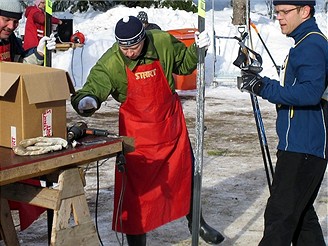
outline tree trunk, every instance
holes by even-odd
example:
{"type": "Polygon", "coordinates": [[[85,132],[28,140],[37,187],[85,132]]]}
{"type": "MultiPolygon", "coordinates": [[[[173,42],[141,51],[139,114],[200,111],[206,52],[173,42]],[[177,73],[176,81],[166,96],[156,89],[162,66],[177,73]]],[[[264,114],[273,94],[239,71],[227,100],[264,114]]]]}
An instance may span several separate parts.
{"type": "Polygon", "coordinates": [[[233,13],[232,24],[235,25],[246,25],[246,1],[248,0],[233,0],[233,13]]]}

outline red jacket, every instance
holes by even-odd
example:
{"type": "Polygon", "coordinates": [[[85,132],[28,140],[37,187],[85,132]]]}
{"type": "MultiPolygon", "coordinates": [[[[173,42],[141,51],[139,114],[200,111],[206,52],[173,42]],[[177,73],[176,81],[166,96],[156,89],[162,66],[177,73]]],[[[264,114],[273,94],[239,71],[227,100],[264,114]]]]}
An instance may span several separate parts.
{"type": "MultiPolygon", "coordinates": [[[[28,7],[27,7],[25,12],[26,22],[25,28],[24,41],[23,48],[26,50],[37,46],[39,42],[39,41],[45,34],[45,15],[44,11],[36,6],[30,6],[28,7]]],[[[59,24],[60,20],[54,17],[52,17],[52,23],[55,24],[59,24]]]]}

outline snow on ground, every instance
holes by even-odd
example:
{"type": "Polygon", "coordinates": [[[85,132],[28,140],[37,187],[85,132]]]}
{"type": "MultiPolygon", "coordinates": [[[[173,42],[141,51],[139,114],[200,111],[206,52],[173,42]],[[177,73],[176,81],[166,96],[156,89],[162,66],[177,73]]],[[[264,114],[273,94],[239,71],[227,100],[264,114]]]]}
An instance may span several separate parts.
{"type": "MultiPolygon", "coordinates": [[[[216,53],[214,54],[214,41],[209,49],[206,58],[206,77],[205,124],[208,129],[205,134],[203,185],[202,193],[204,214],[207,221],[225,235],[226,239],[222,245],[237,246],[256,245],[261,238],[263,227],[263,214],[268,192],[260,149],[248,94],[237,90],[234,82],[229,82],[226,86],[222,86],[231,76],[235,77],[240,72],[231,64],[237,55],[238,45],[236,40],[220,38],[215,40],[216,53]],[[218,87],[211,86],[214,79],[219,80],[218,87]]],[[[147,11],[150,22],[155,22],[164,30],[197,27],[197,14],[180,10],[131,8],[119,6],[104,13],[92,11],[85,13],[54,13],[57,17],[73,19],[74,32],[79,31],[85,35],[86,41],[83,48],[71,49],[53,54],[53,66],[68,71],[75,82],[76,89],[82,86],[91,68],[99,58],[114,42],[114,28],[117,21],[125,15],[136,15],[141,10],[147,11]]],[[[251,16],[276,63],[281,65],[293,41],[281,34],[279,24],[266,16],[266,7],[263,0],[253,0],[251,4],[251,16]]],[[[100,192],[98,226],[104,245],[118,245],[117,238],[111,227],[113,184],[113,160],[111,159],[100,167],[100,192]]],[[[231,24],[232,8],[227,7],[230,0],[215,1],[215,11],[211,11],[212,1],[207,0],[206,28],[213,38],[213,28],[217,36],[231,37],[239,35],[238,29],[231,24]]],[[[183,217],[148,234],[149,245],[191,245],[191,237],[188,231],[186,221],[183,217]]],[[[97,116],[86,119],[89,126],[110,127],[112,131],[117,131],[117,117],[118,104],[110,99],[103,105],[97,116]],[[101,114],[106,115],[106,119],[101,118],[101,114]]],[[[29,228],[19,234],[22,245],[47,245],[46,220],[43,216],[29,228]]],[[[273,105],[260,99],[260,104],[269,143],[273,164],[275,160],[276,135],[275,130],[275,110],[273,105]]],[[[194,142],[195,107],[195,90],[179,91],[182,101],[191,138],[194,142]]],[[[327,229],[328,217],[327,204],[328,200],[327,189],[327,174],[315,205],[328,243],[327,229]]],[[[253,48],[263,56],[263,75],[275,77],[276,73],[273,64],[256,34],[251,32],[253,48]]],[[[94,217],[96,180],[95,168],[91,168],[86,174],[87,182],[86,191],[91,212],[94,217]]],[[[318,1],[316,19],[321,30],[328,35],[327,14],[322,12],[324,0],[318,1]]],[[[71,122],[81,119],[71,108],[68,100],[68,117],[71,122]]],[[[206,245],[201,239],[199,245],[206,245]]],[[[24,24],[24,18],[21,24],[21,30],[24,24]]]]}

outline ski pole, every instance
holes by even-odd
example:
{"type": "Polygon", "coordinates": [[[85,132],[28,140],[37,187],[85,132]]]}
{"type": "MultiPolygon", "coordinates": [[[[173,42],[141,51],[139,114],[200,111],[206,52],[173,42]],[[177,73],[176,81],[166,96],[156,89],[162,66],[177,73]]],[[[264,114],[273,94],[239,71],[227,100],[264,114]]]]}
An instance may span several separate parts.
{"type": "Polygon", "coordinates": [[[260,34],[256,26],[253,22],[250,22],[250,26],[254,29],[263,45],[268,54],[274,65],[276,69],[278,76],[280,73],[280,68],[275,62],[270,52],[260,34]]]}
{"type": "MultiPolygon", "coordinates": [[[[198,246],[199,242],[200,215],[201,213],[201,192],[202,178],[203,156],[204,125],[204,114],[205,80],[205,48],[201,48],[198,52],[197,77],[197,87],[196,108],[197,112],[196,117],[196,151],[194,167],[193,180],[194,180],[193,187],[193,194],[192,217],[192,246],[198,246]]],[[[205,29],[205,18],[206,14],[205,9],[205,0],[198,0],[198,31],[202,33],[205,29]]]]}
{"type": "MultiPolygon", "coordinates": [[[[255,119],[257,126],[258,135],[261,146],[262,157],[264,162],[265,170],[269,189],[270,193],[271,191],[271,186],[273,178],[274,172],[269,149],[265,132],[263,121],[261,115],[259,104],[256,96],[252,94],[251,95],[251,96],[253,111],[255,119]]],[[[251,50],[257,59],[262,65],[262,59],[260,55],[255,52],[251,50]]],[[[253,45],[250,27],[248,27],[249,29],[250,35],[251,47],[253,50],[253,45]]],[[[273,58],[272,57],[267,48],[267,51],[274,62],[273,58]]],[[[250,19],[249,18],[249,22],[251,26],[252,23],[250,19]]],[[[279,67],[277,70],[279,76],[279,67]]]]}
{"type": "MultiPolygon", "coordinates": [[[[259,104],[256,95],[250,94],[252,105],[253,112],[259,139],[261,151],[265,169],[269,190],[271,193],[271,177],[273,177],[273,168],[270,155],[268,146],[265,133],[264,126],[261,115],[259,104]]],[[[239,42],[240,47],[241,45],[241,50],[245,57],[243,57],[243,66],[245,67],[249,66],[250,67],[256,62],[250,57],[249,52],[253,53],[257,60],[255,61],[261,65],[262,63],[262,59],[260,55],[254,51],[250,49],[244,44],[247,33],[241,33],[241,38],[236,38],[239,42]]],[[[240,67],[240,61],[238,57],[234,63],[236,66],[240,67]]]]}
{"type": "MultiPolygon", "coordinates": [[[[262,158],[263,158],[266,175],[267,180],[270,193],[271,193],[271,188],[274,172],[272,163],[269,149],[266,137],[263,121],[261,115],[259,104],[256,96],[252,94],[251,95],[251,96],[253,111],[257,127],[258,135],[261,147],[262,158]]],[[[255,52],[253,50],[253,42],[251,33],[250,26],[248,26],[248,30],[250,34],[250,42],[252,50],[250,50],[253,54],[255,53],[255,56],[258,61],[262,64],[262,59],[260,55],[255,52]]],[[[249,23],[252,23],[250,19],[249,18],[249,23]]]]}
{"type": "Polygon", "coordinates": [[[271,187],[273,176],[274,171],[273,168],[270,154],[265,133],[264,126],[262,119],[258,101],[256,96],[252,94],[250,94],[251,98],[252,106],[256,124],[257,128],[258,135],[260,143],[260,146],[266,174],[269,190],[271,193],[271,187]]]}

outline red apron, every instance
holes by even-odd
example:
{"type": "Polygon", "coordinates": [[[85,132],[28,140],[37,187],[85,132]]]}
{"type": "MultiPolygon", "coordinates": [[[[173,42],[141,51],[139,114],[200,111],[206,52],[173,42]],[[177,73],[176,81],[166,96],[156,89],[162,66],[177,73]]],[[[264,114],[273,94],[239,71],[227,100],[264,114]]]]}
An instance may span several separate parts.
{"type": "Polygon", "coordinates": [[[5,41],[0,41],[0,61],[11,61],[10,48],[10,43],[5,41]]]}
{"type": "Polygon", "coordinates": [[[121,136],[130,136],[135,138],[135,152],[125,154],[126,159],[125,172],[120,174],[116,168],[115,179],[114,210],[113,217],[113,230],[129,234],[143,234],[189,213],[191,194],[192,166],[192,153],[185,121],[180,100],[177,94],[173,94],[164,75],[160,62],[156,61],[151,64],[139,65],[132,72],[127,68],[128,87],[127,88],[127,100],[121,105],[119,113],[119,132],[121,136]],[[122,180],[125,185],[123,188],[124,194],[120,201],[120,194],[122,190],[122,180]]]}

